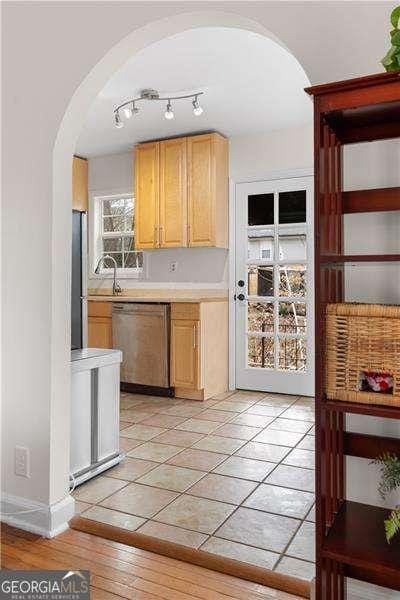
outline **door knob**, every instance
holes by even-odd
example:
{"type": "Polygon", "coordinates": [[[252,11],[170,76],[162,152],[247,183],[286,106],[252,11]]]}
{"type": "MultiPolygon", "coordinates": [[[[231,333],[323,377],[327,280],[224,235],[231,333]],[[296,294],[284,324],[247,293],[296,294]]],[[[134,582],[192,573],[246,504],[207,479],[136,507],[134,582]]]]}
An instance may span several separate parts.
{"type": "Polygon", "coordinates": [[[239,280],[237,284],[239,287],[244,287],[245,283],[243,280],[239,280]]]}
{"type": "Polygon", "coordinates": [[[241,294],[238,294],[237,299],[241,301],[245,300],[245,295],[243,293],[239,293],[241,294]]]}

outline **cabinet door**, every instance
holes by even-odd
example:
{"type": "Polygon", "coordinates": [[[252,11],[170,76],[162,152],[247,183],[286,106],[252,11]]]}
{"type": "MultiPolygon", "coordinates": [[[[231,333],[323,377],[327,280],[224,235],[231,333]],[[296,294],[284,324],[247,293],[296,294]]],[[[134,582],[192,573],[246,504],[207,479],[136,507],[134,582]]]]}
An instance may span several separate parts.
{"type": "Polygon", "coordinates": [[[215,181],[213,151],[213,141],[212,134],[189,137],[187,141],[188,165],[188,230],[189,246],[213,246],[215,235],[215,181]]]}
{"type": "Polygon", "coordinates": [[[104,348],[109,349],[113,347],[112,336],[112,319],[105,317],[93,317],[89,316],[88,321],[88,346],[92,348],[104,348]]]}
{"type": "Polygon", "coordinates": [[[88,211],[88,164],[87,160],[74,156],[73,159],[72,184],[72,209],[83,212],[88,211]]]}
{"type": "Polygon", "coordinates": [[[135,150],[135,162],[134,166],[135,176],[135,245],[137,249],[149,249],[159,247],[159,141],[138,145],[135,150]]]}
{"type": "Polygon", "coordinates": [[[187,189],[186,166],[187,157],[186,146],[186,138],[179,138],[177,139],[167,140],[160,142],[160,247],[182,247],[187,245],[187,189]]]}
{"type": "Polygon", "coordinates": [[[200,322],[195,320],[171,320],[171,384],[176,387],[195,389],[201,389],[200,366],[199,362],[200,358],[199,338],[200,322]]]}

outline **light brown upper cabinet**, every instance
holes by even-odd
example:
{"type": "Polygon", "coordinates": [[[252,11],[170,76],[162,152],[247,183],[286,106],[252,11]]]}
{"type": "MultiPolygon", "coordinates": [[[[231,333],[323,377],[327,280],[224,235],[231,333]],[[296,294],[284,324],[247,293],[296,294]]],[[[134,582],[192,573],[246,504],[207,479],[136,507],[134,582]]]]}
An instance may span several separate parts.
{"type": "Polygon", "coordinates": [[[199,246],[228,247],[228,141],[217,133],[188,137],[187,151],[188,155],[188,246],[199,246]]]}
{"type": "Polygon", "coordinates": [[[88,160],[74,156],[73,159],[72,184],[72,209],[77,211],[86,212],[88,209],[88,160]]]}
{"type": "Polygon", "coordinates": [[[182,247],[187,245],[187,139],[184,138],[160,141],[160,247],[182,247]]]}
{"type": "Polygon", "coordinates": [[[135,179],[135,237],[137,249],[150,249],[160,247],[159,228],[159,166],[160,146],[159,142],[151,142],[138,145],[135,149],[135,161],[134,165],[135,179]]]}
{"type": "Polygon", "coordinates": [[[217,133],[212,133],[141,144],[135,148],[135,194],[136,216],[136,249],[147,249],[165,247],[209,246],[228,248],[228,141],[217,133]]]}

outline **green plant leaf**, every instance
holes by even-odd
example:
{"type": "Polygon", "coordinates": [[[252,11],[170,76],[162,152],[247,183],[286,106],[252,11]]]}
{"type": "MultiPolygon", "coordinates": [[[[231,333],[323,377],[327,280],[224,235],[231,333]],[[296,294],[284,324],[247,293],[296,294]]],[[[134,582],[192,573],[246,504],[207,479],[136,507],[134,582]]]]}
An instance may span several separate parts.
{"type": "Polygon", "coordinates": [[[392,539],[400,530],[400,508],[398,507],[390,513],[389,518],[384,521],[385,532],[387,541],[389,544],[392,539]]]}
{"type": "Polygon", "coordinates": [[[394,53],[395,53],[395,48],[392,46],[385,56],[383,58],[381,62],[384,67],[390,66],[392,62],[394,53]]]}
{"type": "Polygon", "coordinates": [[[392,11],[390,19],[392,24],[394,28],[397,28],[400,20],[400,5],[396,7],[392,11]]]}
{"type": "Polygon", "coordinates": [[[391,39],[392,45],[396,46],[400,46],[400,30],[396,30],[394,34],[394,35],[391,36],[391,39]]]}

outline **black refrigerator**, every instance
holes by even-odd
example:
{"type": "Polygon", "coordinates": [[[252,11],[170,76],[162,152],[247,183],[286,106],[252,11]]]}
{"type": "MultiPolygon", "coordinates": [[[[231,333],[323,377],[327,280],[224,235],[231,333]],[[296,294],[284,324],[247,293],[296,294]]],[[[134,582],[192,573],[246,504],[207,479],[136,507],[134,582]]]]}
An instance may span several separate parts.
{"type": "Polygon", "coordinates": [[[86,213],[73,210],[72,213],[72,271],[71,294],[71,350],[84,348],[87,347],[87,225],[87,217],[86,213]]]}

